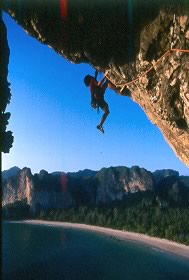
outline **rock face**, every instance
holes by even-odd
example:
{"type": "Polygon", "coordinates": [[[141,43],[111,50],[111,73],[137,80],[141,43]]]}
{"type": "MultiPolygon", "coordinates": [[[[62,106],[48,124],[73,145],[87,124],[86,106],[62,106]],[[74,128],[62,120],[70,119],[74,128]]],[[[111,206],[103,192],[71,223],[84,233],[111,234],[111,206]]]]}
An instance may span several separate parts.
{"type": "Polygon", "coordinates": [[[189,176],[182,176],[181,175],[180,180],[185,186],[189,188],[189,176]]]}
{"type": "Polygon", "coordinates": [[[138,0],[128,1],[124,0],[116,1],[82,0],[77,2],[73,0],[66,1],[50,0],[44,1],[40,0],[22,1],[9,0],[3,2],[3,9],[9,13],[29,34],[41,42],[51,47],[58,53],[70,61],[76,63],[85,62],[90,64],[100,71],[104,72],[106,76],[114,85],[114,90],[122,95],[129,95],[136,102],[141,106],[153,124],[158,126],[166,140],[183,163],[189,166],[189,95],[188,91],[189,85],[189,53],[177,51],[168,52],[171,48],[189,50],[189,6],[186,0],[175,1],[165,0],[154,1],[138,0]],[[125,83],[135,80],[124,88],[125,83]],[[158,63],[158,58],[163,57],[158,63]]]}
{"type": "Polygon", "coordinates": [[[0,93],[1,91],[0,100],[0,151],[6,153],[8,153],[11,147],[12,147],[13,139],[14,138],[11,131],[6,131],[9,120],[11,114],[9,112],[5,112],[6,110],[7,104],[10,103],[11,95],[10,88],[10,84],[7,79],[8,75],[8,68],[9,58],[10,52],[7,39],[7,32],[6,27],[4,23],[1,18],[1,9],[0,12],[0,59],[1,63],[0,72],[0,93]]]}
{"type": "Polygon", "coordinates": [[[172,205],[174,205],[174,203],[180,204],[182,206],[189,206],[189,190],[187,186],[187,183],[189,183],[189,179],[184,181],[178,176],[171,175],[173,176],[167,176],[161,180],[159,181],[158,188],[159,197],[163,199],[165,201],[171,201],[172,205]]]}
{"type": "Polygon", "coordinates": [[[152,174],[148,171],[142,168],[136,167],[129,168],[125,167],[111,167],[102,169],[98,172],[89,170],[80,171],[76,173],[70,173],[66,174],[61,172],[49,174],[46,170],[41,170],[39,174],[32,175],[30,168],[24,168],[11,176],[7,176],[7,171],[3,173],[3,199],[2,201],[3,205],[14,202],[18,200],[27,200],[27,203],[32,206],[34,211],[39,208],[65,208],[71,206],[77,206],[81,204],[90,204],[108,203],[117,200],[122,200],[124,196],[130,193],[134,193],[140,191],[151,190],[155,190],[155,182],[152,174]],[[87,175],[91,173],[91,177],[87,175]]]}
{"type": "Polygon", "coordinates": [[[137,192],[150,191],[155,192],[164,199],[168,200],[168,198],[176,201],[180,201],[185,203],[189,203],[189,177],[185,176],[179,176],[177,171],[169,170],[159,170],[155,172],[155,176],[150,172],[143,168],[136,166],[129,168],[121,166],[117,167],[103,168],[99,171],[86,170],[68,174],[61,172],[57,172],[50,174],[46,170],[41,170],[39,174],[32,175],[31,170],[25,167],[21,170],[14,168],[8,171],[4,171],[2,174],[3,184],[3,193],[2,202],[3,206],[10,203],[23,200],[29,204],[34,212],[43,209],[55,209],[66,208],[72,206],[77,207],[81,205],[90,205],[108,204],[116,201],[120,201],[137,192]],[[91,174],[91,176],[84,176],[87,174],[91,174]],[[16,170],[18,172],[12,172],[16,170]]]}
{"type": "Polygon", "coordinates": [[[4,181],[10,178],[16,176],[19,172],[20,170],[21,169],[16,166],[15,166],[13,167],[8,170],[4,170],[3,172],[3,176],[2,180],[4,181]]]}
{"type": "Polygon", "coordinates": [[[154,179],[155,177],[156,184],[160,184],[158,183],[164,179],[164,178],[168,177],[173,176],[177,178],[179,177],[179,172],[174,170],[169,169],[166,169],[162,170],[157,170],[154,172],[153,173],[154,179]]]}
{"type": "Polygon", "coordinates": [[[49,208],[53,209],[54,208],[66,208],[72,205],[72,197],[70,192],[67,188],[67,177],[65,173],[60,173],[56,175],[47,174],[49,173],[45,170],[41,170],[39,174],[34,174],[33,179],[33,185],[34,185],[32,198],[31,203],[33,209],[35,210],[41,207],[46,209],[49,208]]]}
{"type": "Polygon", "coordinates": [[[33,184],[31,171],[29,168],[25,168],[21,170],[17,170],[17,173],[9,172],[9,173],[7,177],[7,172],[6,170],[5,175],[3,171],[2,177],[3,185],[3,198],[2,202],[4,206],[5,205],[9,203],[12,203],[18,200],[27,199],[28,204],[31,204],[31,201],[33,189],[33,184]]]}
{"type": "Polygon", "coordinates": [[[72,198],[69,192],[66,188],[66,182],[64,173],[60,173],[59,175],[54,176],[43,170],[38,174],[32,175],[30,168],[24,168],[18,172],[17,175],[5,178],[3,173],[2,175],[3,179],[3,195],[2,204],[5,205],[9,203],[12,203],[18,200],[26,200],[28,204],[32,206],[32,210],[34,211],[41,207],[44,208],[62,208],[70,206],[72,203],[72,198]]]}
{"type": "Polygon", "coordinates": [[[97,203],[106,203],[110,202],[114,200],[121,200],[129,193],[134,193],[139,191],[154,190],[156,185],[153,176],[150,172],[143,168],[139,168],[138,166],[135,166],[131,168],[122,167],[118,167],[104,168],[99,171],[96,176],[98,178],[97,201],[97,203]]]}

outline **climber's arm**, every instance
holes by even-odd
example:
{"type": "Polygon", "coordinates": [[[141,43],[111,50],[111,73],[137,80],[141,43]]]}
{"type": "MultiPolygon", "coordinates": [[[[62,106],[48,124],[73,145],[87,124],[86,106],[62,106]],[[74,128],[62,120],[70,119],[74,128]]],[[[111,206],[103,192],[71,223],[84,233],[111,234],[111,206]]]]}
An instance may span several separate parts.
{"type": "Polygon", "coordinates": [[[96,69],[95,74],[95,78],[97,81],[98,72],[96,69]]]}
{"type": "Polygon", "coordinates": [[[103,79],[102,79],[98,82],[98,86],[101,86],[104,81],[106,78],[105,76],[103,79]]]}

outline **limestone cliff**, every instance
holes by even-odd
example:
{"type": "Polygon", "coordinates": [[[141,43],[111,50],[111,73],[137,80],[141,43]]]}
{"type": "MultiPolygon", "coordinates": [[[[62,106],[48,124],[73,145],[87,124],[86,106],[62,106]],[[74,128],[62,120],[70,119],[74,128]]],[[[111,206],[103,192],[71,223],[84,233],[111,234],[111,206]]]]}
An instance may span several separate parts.
{"type": "Polygon", "coordinates": [[[108,203],[117,200],[121,200],[129,193],[134,193],[140,191],[151,190],[155,190],[155,182],[152,173],[142,168],[136,167],[129,168],[125,167],[112,167],[110,168],[102,168],[99,172],[89,171],[80,171],[76,173],[70,173],[66,174],[61,172],[49,174],[46,170],[41,170],[39,174],[32,175],[30,168],[24,168],[15,174],[9,171],[10,177],[8,177],[7,173],[3,174],[3,199],[2,201],[3,205],[14,202],[18,200],[27,200],[27,202],[34,210],[39,207],[48,208],[65,208],[73,205],[77,206],[81,204],[91,204],[108,203]],[[91,174],[91,176],[84,176],[87,174],[91,174]]]}
{"type": "Polygon", "coordinates": [[[9,172],[7,171],[2,173],[3,181],[3,191],[2,204],[4,205],[18,201],[24,200],[29,204],[34,212],[43,209],[55,209],[66,208],[72,206],[77,207],[81,205],[91,205],[106,204],[124,200],[136,193],[141,193],[146,191],[150,191],[163,198],[182,201],[188,203],[189,203],[189,177],[179,176],[178,172],[171,170],[164,170],[152,173],[143,168],[136,166],[129,168],[123,166],[117,167],[103,168],[99,171],[93,171],[87,170],[74,173],[69,173],[57,172],[50,174],[46,170],[41,170],[39,174],[32,175],[30,168],[24,168],[21,170],[15,168],[9,172]],[[89,176],[85,174],[91,174],[89,176]]]}
{"type": "Polygon", "coordinates": [[[30,203],[31,205],[31,200],[33,192],[33,183],[31,171],[29,168],[24,168],[21,170],[17,170],[17,172],[16,173],[10,172],[7,175],[3,173],[2,175],[3,189],[3,197],[2,201],[3,205],[10,203],[12,203],[18,200],[26,199],[29,205],[30,203]]]}
{"type": "Polygon", "coordinates": [[[143,168],[140,168],[137,166],[131,168],[121,167],[102,168],[97,174],[98,181],[97,198],[97,202],[104,203],[110,202],[114,200],[121,200],[129,193],[134,193],[139,191],[154,190],[156,185],[152,173],[143,168]]]}
{"type": "Polygon", "coordinates": [[[72,62],[77,63],[85,62],[90,64],[100,71],[104,72],[106,76],[114,85],[114,90],[122,95],[128,95],[143,108],[151,122],[158,126],[166,140],[183,163],[189,166],[189,76],[189,53],[177,51],[166,52],[172,49],[189,50],[189,6],[188,1],[184,0],[177,1],[171,0],[148,1],[144,0],[124,0],[116,1],[84,0],[78,1],[70,0],[64,1],[38,0],[22,1],[8,0],[3,2],[3,8],[33,37],[52,48],[59,54],[72,62]],[[135,81],[123,88],[124,84],[135,79],[135,81]],[[163,56],[162,60],[157,60],[163,56]]]}
{"type": "Polygon", "coordinates": [[[157,170],[154,172],[153,173],[154,179],[155,177],[156,184],[160,184],[158,183],[163,180],[167,177],[173,176],[177,178],[179,177],[179,172],[174,170],[169,169],[165,169],[163,170],[157,170]]]}
{"type": "Polygon", "coordinates": [[[32,174],[30,168],[24,168],[15,175],[9,177],[5,177],[3,172],[3,195],[2,204],[4,205],[15,202],[15,201],[26,200],[29,205],[30,205],[34,211],[39,207],[46,208],[63,208],[72,205],[72,198],[69,191],[67,191],[66,186],[66,182],[64,179],[64,173],[62,173],[55,175],[48,174],[48,172],[43,170],[38,174],[32,174]]]}

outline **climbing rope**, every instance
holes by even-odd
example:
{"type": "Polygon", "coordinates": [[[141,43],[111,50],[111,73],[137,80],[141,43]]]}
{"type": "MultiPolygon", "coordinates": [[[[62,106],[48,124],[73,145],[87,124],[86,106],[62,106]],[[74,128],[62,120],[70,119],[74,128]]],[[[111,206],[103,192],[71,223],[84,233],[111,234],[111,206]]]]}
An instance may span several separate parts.
{"type": "Polygon", "coordinates": [[[189,53],[189,50],[179,49],[172,48],[170,51],[176,51],[180,52],[189,53]]]}
{"type": "Polygon", "coordinates": [[[137,85],[136,82],[146,75],[160,63],[164,57],[165,57],[172,52],[176,52],[189,53],[189,50],[183,49],[173,48],[173,39],[174,37],[176,25],[176,14],[174,14],[173,19],[173,25],[171,33],[171,40],[172,42],[170,42],[170,49],[163,54],[150,68],[141,75],[134,79],[123,84],[116,84],[110,79],[106,73],[104,73],[104,77],[99,81],[98,85],[101,85],[103,82],[105,78],[109,80],[115,87],[121,87],[121,88],[118,93],[122,95],[123,95],[122,92],[124,89],[126,87],[134,83],[137,85]]]}
{"type": "Polygon", "coordinates": [[[116,84],[113,82],[111,80],[107,75],[108,74],[104,74],[105,77],[99,82],[99,83],[105,78],[106,78],[116,87],[121,87],[120,93],[121,92],[122,92],[124,88],[133,83],[134,83],[146,75],[153,69],[161,62],[163,58],[172,52],[176,52],[189,53],[189,50],[173,48],[169,50],[164,53],[157,61],[154,65],[153,65],[146,71],[141,75],[138,77],[126,83],[122,84],[116,84]]]}

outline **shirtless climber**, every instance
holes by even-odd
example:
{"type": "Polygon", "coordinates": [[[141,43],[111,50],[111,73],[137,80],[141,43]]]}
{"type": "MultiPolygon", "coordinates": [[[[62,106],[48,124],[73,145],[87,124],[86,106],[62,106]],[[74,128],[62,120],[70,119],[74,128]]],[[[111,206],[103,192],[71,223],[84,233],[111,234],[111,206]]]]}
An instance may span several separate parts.
{"type": "Polygon", "coordinates": [[[98,84],[97,79],[98,72],[96,70],[95,75],[95,77],[93,77],[89,75],[85,76],[84,81],[85,85],[88,87],[90,87],[91,97],[91,107],[96,109],[96,108],[100,107],[104,112],[104,113],[101,119],[100,123],[97,127],[103,134],[104,132],[103,125],[109,113],[110,113],[108,105],[104,99],[104,96],[106,88],[108,87],[110,82],[106,80],[106,82],[104,82],[105,78],[102,79],[98,84]]]}

